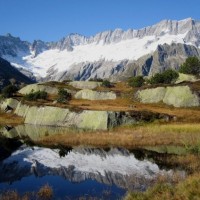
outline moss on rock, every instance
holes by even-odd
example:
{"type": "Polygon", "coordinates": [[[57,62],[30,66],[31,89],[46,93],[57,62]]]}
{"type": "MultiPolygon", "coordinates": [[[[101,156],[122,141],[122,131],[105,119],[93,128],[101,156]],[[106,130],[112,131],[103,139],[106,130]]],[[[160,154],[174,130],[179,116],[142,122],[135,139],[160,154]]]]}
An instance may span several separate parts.
{"type": "Polygon", "coordinates": [[[190,107],[199,106],[199,97],[194,93],[191,90],[188,86],[179,86],[175,87],[167,87],[167,90],[164,98],[163,101],[165,104],[172,105],[176,107],[190,107]]]}
{"type": "Polygon", "coordinates": [[[4,110],[8,107],[12,109],[16,109],[17,106],[19,102],[18,100],[11,98],[7,98],[9,99],[5,99],[1,104],[1,110],[4,110]]]}
{"type": "Polygon", "coordinates": [[[147,89],[138,91],[136,95],[137,98],[143,103],[157,103],[163,100],[164,97],[166,93],[166,88],[164,87],[156,87],[158,88],[151,89],[147,89]]]}
{"type": "Polygon", "coordinates": [[[76,88],[81,89],[93,89],[97,87],[101,86],[102,83],[101,82],[87,81],[75,81],[71,82],[68,84],[76,88]]]}
{"type": "Polygon", "coordinates": [[[101,92],[93,91],[88,89],[84,89],[80,91],[75,94],[75,98],[77,99],[81,99],[96,100],[109,100],[116,99],[116,94],[113,92],[101,92]]]}
{"type": "Polygon", "coordinates": [[[179,76],[176,82],[176,84],[180,83],[185,81],[194,82],[198,80],[194,75],[185,74],[181,73],[179,73],[179,76]]]}
{"type": "Polygon", "coordinates": [[[43,91],[47,92],[49,94],[56,94],[58,93],[58,89],[55,87],[48,86],[40,84],[32,84],[28,85],[24,87],[18,91],[20,94],[28,94],[32,92],[43,91]]]}
{"type": "Polygon", "coordinates": [[[172,105],[175,107],[190,107],[199,106],[200,104],[200,100],[197,94],[191,90],[188,86],[174,86],[170,87],[160,87],[156,88],[148,89],[141,90],[136,93],[136,96],[139,100],[140,101],[144,103],[157,103],[160,101],[168,105],[172,105]]]}

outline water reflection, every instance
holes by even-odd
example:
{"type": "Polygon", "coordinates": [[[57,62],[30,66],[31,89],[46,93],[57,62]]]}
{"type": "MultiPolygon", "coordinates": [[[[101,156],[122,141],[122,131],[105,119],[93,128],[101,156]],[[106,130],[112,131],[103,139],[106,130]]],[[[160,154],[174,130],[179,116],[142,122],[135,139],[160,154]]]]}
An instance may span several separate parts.
{"type": "Polygon", "coordinates": [[[14,138],[18,137],[21,138],[25,137],[29,137],[31,140],[36,141],[42,137],[56,134],[60,133],[75,132],[73,133],[81,132],[84,130],[73,128],[60,127],[50,126],[39,126],[27,124],[23,124],[25,125],[19,125],[15,127],[7,127],[9,126],[1,128],[0,132],[6,137],[9,138],[14,138]]]}
{"type": "MultiPolygon", "coordinates": [[[[173,170],[161,170],[159,166],[152,161],[146,160],[145,158],[135,154],[135,151],[130,151],[126,149],[118,148],[103,149],[97,148],[87,148],[85,147],[53,149],[34,146],[28,146],[14,139],[5,139],[6,142],[0,142],[0,190],[11,189],[16,189],[20,192],[24,192],[36,190],[43,184],[48,183],[53,186],[56,196],[62,199],[67,196],[73,199],[87,195],[103,199],[119,199],[123,197],[127,190],[144,190],[152,184],[156,180],[159,175],[172,176],[173,170]],[[7,148],[11,146],[14,148],[7,148]]],[[[29,125],[21,126],[11,129],[4,129],[2,134],[10,138],[22,137],[27,136],[33,140],[36,140],[48,133],[49,134],[53,134],[58,133],[58,128],[52,127],[37,127],[29,125]]],[[[183,177],[185,172],[180,172],[183,177]]],[[[59,131],[63,131],[61,127],[59,131]]]]}

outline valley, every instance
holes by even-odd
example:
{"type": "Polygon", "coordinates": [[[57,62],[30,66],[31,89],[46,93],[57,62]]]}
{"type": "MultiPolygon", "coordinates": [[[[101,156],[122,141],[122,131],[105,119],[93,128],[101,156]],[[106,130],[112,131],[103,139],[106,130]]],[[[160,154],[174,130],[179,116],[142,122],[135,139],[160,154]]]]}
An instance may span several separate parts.
{"type": "Polygon", "coordinates": [[[77,33],[70,34],[57,41],[49,42],[38,40],[32,42],[24,41],[9,34],[0,37],[0,154],[0,199],[4,200],[59,199],[114,199],[138,200],[179,199],[199,199],[200,183],[200,78],[200,21],[190,18],[180,20],[164,20],[156,24],[139,29],[129,29],[125,31],[121,29],[110,30],[98,33],[92,36],[84,36],[77,33]]]}
{"type": "MultiPolygon", "coordinates": [[[[20,184],[26,184],[29,179],[36,182],[34,173],[39,174],[40,180],[38,183],[42,188],[42,183],[48,181],[55,191],[57,187],[52,179],[47,173],[65,184],[60,178],[60,174],[69,182],[67,188],[73,188],[72,183],[79,187],[88,187],[90,198],[98,198],[111,199],[122,198],[132,199],[136,191],[144,190],[140,186],[144,180],[147,185],[145,187],[150,188],[157,183],[162,184],[169,182],[176,185],[193,178],[197,179],[200,165],[199,160],[199,147],[200,135],[199,130],[200,112],[199,107],[175,107],[162,102],[154,103],[142,103],[137,97],[138,91],[152,90],[161,87],[170,87],[172,88],[189,86],[192,91],[199,92],[199,81],[189,82],[182,82],[177,84],[145,85],[139,88],[129,86],[128,82],[121,82],[113,83],[111,87],[102,86],[103,82],[96,82],[92,81],[86,82],[82,81],[78,82],[50,82],[28,85],[20,90],[11,98],[7,99],[1,104],[1,108],[8,111],[0,113],[1,124],[4,128],[1,129],[1,134],[4,139],[14,141],[20,141],[22,146],[15,152],[11,153],[10,159],[16,160],[19,166],[15,166],[20,170],[18,174],[23,177],[22,181],[17,181],[20,177],[15,176],[10,167],[9,161],[4,160],[5,165],[2,169],[6,168],[13,177],[13,187],[20,188],[20,184]],[[165,169],[166,170],[148,179],[146,175],[130,174],[125,170],[129,170],[131,174],[134,165],[130,163],[130,158],[126,156],[131,154],[135,160],[139,154],[143,155],[140,162],[146,162],[153,159],[153,166],[158,165],[158,169],[165,169]],[[25,98],[27,94],[30,94],[41,90],[47,91],[48,96],[44,99],[29,100],[25,98]],[[84,155],[93,157],[97,156],[99,151],[103,154],[98,158],[103,160],[95,162],[99,165],[106,166],[103,174],[96,169],[93,163],[89,158],[83,158],[84,155]],[[69,159],[75,159],[66,162],[72,163],[67,166],[63,163],[62,170],[57,166],[48,166],[44,163],[51,163],[52,156],[54,153],[53,163],[57,158],[58,163],[62,162],[73,154],[76,153],[69,159]],[[73,97],[66,102],[59,102],[59,91],[63,89],[71,93],[73,97]],[[121,170],[120,163],[116,164],[121,159],[129,159],[126,161],[122,161],[123,164],[127,163],[130,166],[124,166],[123,176],[112,167],[118,165],[121,170]],[[82,163],[83,171],[79,171],[76,165],[80,162],[86,162],[86,159],[89,159],[84,166],[89,168],[88,163],[91,162],[90,171],[85,171],[82,163]],[[18,159],[30,159],[26,168],[22,168],[24,161],[18,159]],[[92,187],[87,184],[88,181],[95,186],[96,190],[95,195],[92,191],[92,187]],[[76,151],[86,152],[78,158],[74,157],[79,155],[76,151]],[[105,192],[102,187],[109,191],[108,196],[104,196],[105,192]],[[29,169],[35,170],[28,174],[23,173],[29,169]],[[116,155],[115,165],[111,163],[116,155]],[[119,155],[111,152],[117,151],[119,150],[119,155]],[[124,151],[127,152],[122,154],[124,158],[119,158],[124,151]],[[174,169],[173,173],[168,170],[170,169],[174,169]],[[47,160],[41,158],[42,154],[47,160]],[[31,161],[36,159],[36,164],[31,161]],[[102,99],[100,98],[114,98],[112,99],[102,99]],[[128,197],[125,193],[129,191],[128,197]],[[90,91],[97,92],[92,94],[90,91]],[[81,92],[82,95],[76,95],[81,92]],[[27,154],[27,158],[23,156],[27,154]],[[38,150],[38,157],[36,156],[38,150]]],[[[55,195],[71,195],[71,198],[75,198],[74,193],[62,192],[55,195]]],[[[186,95],[181,101],[190,101],[186,95]]],[[[5,188],[3,181],[0,186],[5,188]]],[[[79,188],[80,195],[84,195],[79,188]]],[[[19,190],[22,194],[24,190],[19,190]]]]}

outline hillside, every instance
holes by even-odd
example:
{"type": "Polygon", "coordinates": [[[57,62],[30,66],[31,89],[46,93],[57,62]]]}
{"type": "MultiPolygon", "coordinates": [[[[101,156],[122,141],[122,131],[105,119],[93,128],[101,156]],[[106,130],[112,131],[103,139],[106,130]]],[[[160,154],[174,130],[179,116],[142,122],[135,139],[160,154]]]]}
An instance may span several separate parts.
{"type": "Polygon", "coordinates": [[[10,82],[11,79],[15,81],[16,84],[22,84],[20,83],[29,84],[35,82],[20,72],[8,62],[5,60],[1,58],[0,59],[0,88],[2,88],[7,85],[11,83],[10,82]]]}

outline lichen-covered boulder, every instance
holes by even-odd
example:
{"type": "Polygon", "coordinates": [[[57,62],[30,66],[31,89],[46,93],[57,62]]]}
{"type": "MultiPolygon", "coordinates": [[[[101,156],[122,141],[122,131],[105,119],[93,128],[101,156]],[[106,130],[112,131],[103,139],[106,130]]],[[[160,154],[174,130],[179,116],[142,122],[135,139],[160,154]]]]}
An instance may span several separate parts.
{"type": "Polygon", "coordinates": [[[101,86],[102,83],[101,82],[87,81],[75,81],[71,82],[68,84],[76,88],[81,89],[93,89],[97,87],[101,86]]]}
{"type": "Polygon", "coordinates": [[[191,107],[198,106],[200,105],[199,96],[198,98],[197,94],[193,93],[189,87],[187,86],[179,86],[175,87],[167,87],[167,89],[164,99],[163,97],[163,102],[166,104],[175,106],[176,107],[191,107]]]}
{"type": "Polygon", "coordinates": [[[32,92],[43,91],[45,91],[49,94],[56,94],[58,93],[58,89],[55,87],[48,86],[40,84],[32,84],[28,85],[24,87],[18,91],[20,94],[28,94],[32,92]]]}
{"type": "Polygon", "coordinates": [[[12,109],[14,109],[12,110],[16,109],[16,108],[19,103],[19,101],[15,99],[11,98],[7,98],[9,99],[5,99],[1,104],[1,110],[4,110],[9,109],[7,110],[12,109]]]}
{"type": "Polygon", "coordinates": [[[162,102],[168,105],[172,105],[175,107],[190,107],[199,106],[200,104],[200,100],[198,95],[189,88],[191,87],[185,86],[172,86],[168,87],[162,87],[147,89],[141,90],[136,93],[136,98],[138,98],[140,102],[147,103],[155,103],[162,102]]]}
{"type": "Polygon", "coordinates": [[[69,109],[59,108],[58,107],[46,106],[40,107],[23,105],[20,102],[15,111],[15,115],[16,114],[25,118],[25,124],[41,125],[54,126],[59,126],[72,127],[86,129],[94,129],[107,130],[108,126],[108,122],[107,124],[108,118],[108,112],[106,111],[90,111],[86,110],[79,112],[70,111],[69,109]]]}
{"type": "Polygon", "coordinates": [[[149,89],[141,90],[136,93],[136,97],[141,101],[139,102],[146,103],[157,103],[162,101],[164,97],[166,92],[166,88],[164,87],[156,87],[158,88],[149,89]]]}
{"type": "Polygon", "coordinates": [[[77,124],[78,128],[87,129],[97,130],[95,129],[107,130],[109,128],[108,125],[108,112],[106,111],[88,111],[86,110],[82,112],[81,117],[83,119],[81,119],[79,124],[77,124]]]}
{"type": "Polygon", "coordinates": [[[113,92],[100,92],[87,89],[83,89],[85,90],[82,90],[76,93],[75,96],[76,99],[81,99],[96,100],[112,100],[116,99],[116,94],[113,92]]]}
{"type": "Polygon", "coordinates": [[[20,101],[14,113],[24,118],[25,125],[26,124],[39,125],[44,126],[77,128],[81,129],[102,130],[106,130],[115,127],[119,125],[131,124],[135,124],[141,121],[148,121],[154,119],[159,119],[163,117],[156,113],[138,112],[140,111],[128,112],[102,111],[88,110],[83,110],[78,112],[63,108],[48,106],[39,106],[41,107],[24,105],[20,101]]]}
{"type": "Polygon", "coordinates": [[[194,75],[185,74],[181,73],[179,73],[179,76],[176,82],[176,84],[180,83],[185,81],[194,82],[198,80],[194,75]]]}

